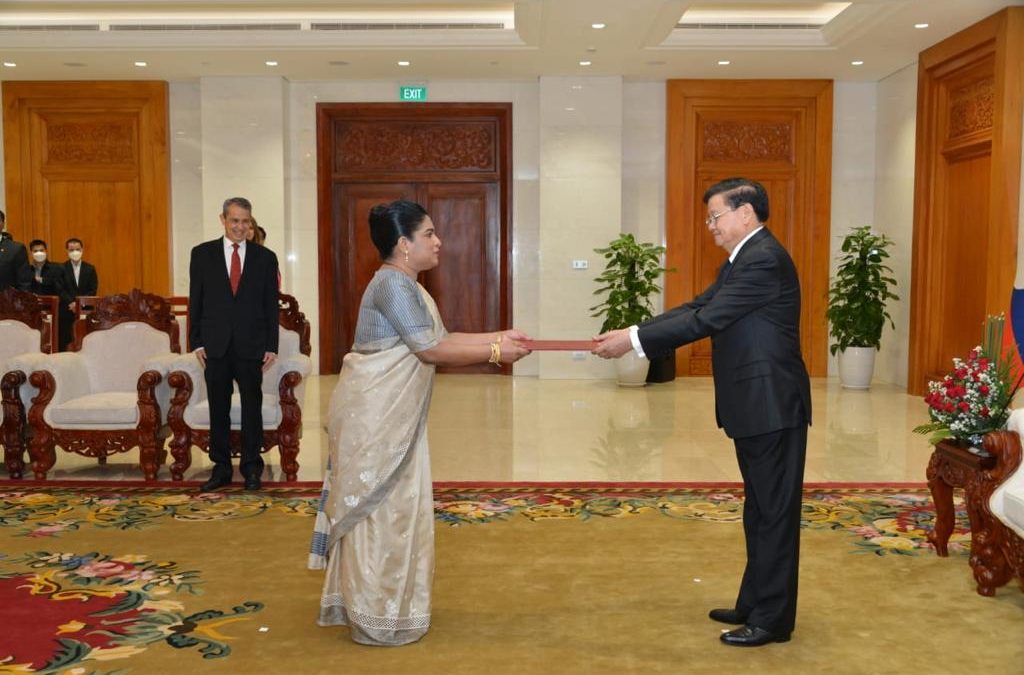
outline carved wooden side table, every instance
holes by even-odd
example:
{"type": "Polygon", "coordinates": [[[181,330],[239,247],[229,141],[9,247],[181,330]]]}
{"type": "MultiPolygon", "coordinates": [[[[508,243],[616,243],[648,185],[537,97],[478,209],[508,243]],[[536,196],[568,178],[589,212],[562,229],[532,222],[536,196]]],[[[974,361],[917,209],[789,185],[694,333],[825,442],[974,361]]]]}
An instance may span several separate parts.
{"type": "Polygon", "coordinates": [[[955,518],[953,499],[953,488],[963,488],[971,531],[971,553],[969,561],[977,586],[977,592],[984,596],[994,596],[996,587],[1006,583],[1008,567],[1005,557],[997,541],[1003,529],[989,511],[988,500],[992,490],[985,485],[989,471],[995,466],[995,457],[977,455],[958,443],[951,441],[942,441],[936,445],[927,469],[928,483],[936,510],[935,527],[928,537],[939,556],[948,557],[947,544],[953,529],[955,518]]]}

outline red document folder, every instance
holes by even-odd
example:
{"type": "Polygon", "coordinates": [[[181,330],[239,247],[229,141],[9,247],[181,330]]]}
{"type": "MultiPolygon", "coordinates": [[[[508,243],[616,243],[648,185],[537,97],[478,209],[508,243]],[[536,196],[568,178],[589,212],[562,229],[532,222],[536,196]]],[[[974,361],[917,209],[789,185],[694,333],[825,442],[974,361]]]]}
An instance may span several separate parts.
{"type": "Polygon", "coordinates": [[[594,341],[590,340],[531,340],[520,343],[532,351],[590,351],[598,344],[594,341]]]}

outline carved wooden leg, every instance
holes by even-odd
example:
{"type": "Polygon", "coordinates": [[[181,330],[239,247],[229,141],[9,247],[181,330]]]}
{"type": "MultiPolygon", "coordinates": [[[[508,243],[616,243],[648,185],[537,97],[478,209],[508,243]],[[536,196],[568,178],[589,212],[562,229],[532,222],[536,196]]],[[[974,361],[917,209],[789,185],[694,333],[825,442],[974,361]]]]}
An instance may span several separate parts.
{"type": "Polygon", "coordinates": [[[56,457],[55,453],[53,429],[44,420],[44,410],[55,394],[55,381],[50,371],[36,371],[29,378],[30,383],[40,391],[34,399],[28,415],[29,423],[32,427],[33,433],[32,439],[29,444],[29,451],[34,475],[37,480],[45,480],[48,472],[55,462],[56,457]]]}
{"type": "Polygon", "coordinates": [[[301,383],[302,375],[294,371],[290,371],[284,374],[279,385],[279,403],[281,408],[282,420],[278,428],[278,442],[282,468],[287,481],[296,481],[299,467],[297,457],[302,430],[301,408],[295,397],[294,390],[301,383]]]}
{"type": "Polygon", "coordinates": [[[5,448],[4,457],[9,477],[13,479],[22,478],[24,468],[25,434],[25,413],[20,397],[20,387],[25,383],[27,378],[21,370],[6,373],[3,377],[0,387],[2,394],[3,421],[0,430],[0,439],[3,443],[5,448]]]}
{"type": "Polygon", "coordinates": [[[183,371],[173,371],[168,378],[168,382],[174,391],[168,413],[168,425],[172,434],[169,444],[170,451],[174,461],[170,468],[172,479],[176,481],[182,481],[185,472],[191,465],[191,439],[190,430],[184,419],[185,410],[193,392],[193,384],[189,375],[183,371]]]}
{"type": "Polygon", "coordinates": [[[987,499],[983,495],[977,478],[972,478],[964,488],[972,535],[971,552],[969,561],[977,586],[977,591],[980,595],[988,597],[994,596],[997,588],[1007,583],[1013,574],[1001,546],[1002,524],[998,523],[987,508],[987,499]]]}
{"type": "Polygon", "coordinates": [[[152,481],[156,479],[159,466],[157,462],[157,448],[160,419],[159,405],[156,400],[155,388],[163,378],[156,370],[149,370],[141,374],[137,383],[138,399],[139,421],[137,426],[140,450],[140,465],[146,481],[152,481]]]}
{"type": "Polygon", "coordinates": [[[928,535],[928,539],[940,557],[948,557],[948,552],[947,544],[954,527],[954,512],[952,494],[953,488],[943,480],[939,466],[943,460],[934,451],[927,469],[928,482],[936,512],[935,526],[928,535]]]}

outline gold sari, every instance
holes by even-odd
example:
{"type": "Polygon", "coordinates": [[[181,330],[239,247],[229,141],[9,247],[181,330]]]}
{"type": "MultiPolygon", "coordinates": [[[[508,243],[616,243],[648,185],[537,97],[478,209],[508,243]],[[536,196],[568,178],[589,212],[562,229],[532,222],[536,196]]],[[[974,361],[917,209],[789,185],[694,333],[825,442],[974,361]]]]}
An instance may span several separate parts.
{"type": "MultiPolygon", "coordinates": [[[[331,452],[308,565],[312,569],[326,569],[318,624],[323,625],[350,625],[352,640],[369,645],[401,645],[418,640],[429,629],[434,561],[433,500],[426,426],[435,368],[420,361],[403,341],[381,351],[361,351],[358,343],[346,357],[329,408],[329,439],[331,452]]],[[[436,342],[445,332],[434,301],[420,285],[418,289],[432,317],[436,342]]]]}

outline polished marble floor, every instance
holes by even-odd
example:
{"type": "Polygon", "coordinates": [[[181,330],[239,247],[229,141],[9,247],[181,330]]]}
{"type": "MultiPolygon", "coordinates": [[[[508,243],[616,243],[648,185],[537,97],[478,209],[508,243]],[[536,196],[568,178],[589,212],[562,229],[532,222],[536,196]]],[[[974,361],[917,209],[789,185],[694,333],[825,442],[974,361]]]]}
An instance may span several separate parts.
{"type": "MultiPolygon", "coordinates": [[[[543,380],[525,377],[438,375],[429,420],[429,438],[434,480],[524,482],[549,481],[736,481],[740,479],[731,441],[716,427],[711,378],[688,378],[638,389],[620,388],[611,380],[543,380]]],[[[924,437],[912,433],[912,428],[928,420],[924,402],[893,385],[876,384],[868,391],[843,390],[833,378],[812,381],[814,421],[809,433],[806,482],[923,482],[931,449],[924,437]]],[[[338,376],[314,376],[306,385],[299,481],[320,481],[327,456],[323,414],[338,376]]],[[[110,458],[106,465],[58,450],[57,462],[50,474],[51,479],[140,480],[136,451],[110,458]]],[[[193,448],[193,464],[185,479],[205,479],[211,466],[205,454],[193,448]]],[[[282,480],[276,449],[269,454],[265,481],[282,480]]],[[[161,480],[169,480],[167,469],[161,469],[161,480]]]]}

